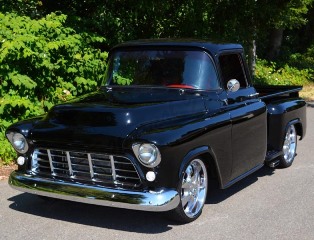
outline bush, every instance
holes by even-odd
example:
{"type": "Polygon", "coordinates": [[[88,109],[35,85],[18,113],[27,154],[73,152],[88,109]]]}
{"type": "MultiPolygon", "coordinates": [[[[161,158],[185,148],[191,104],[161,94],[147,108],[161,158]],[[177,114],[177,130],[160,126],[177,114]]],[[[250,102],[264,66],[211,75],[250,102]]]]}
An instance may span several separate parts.
{"type": "Polygon", "coordinates": [[[20,15],[25,15],[30,16],[34,18],[39,17],[41,14],[41,9],[43,4],[41,0],[17,0],[13,1],[7,0],[1,0],[2,3],[0,7],[0,12],[14,12],[20,15]]]}
{"type": "Polygon", "coordinates": [[[105,75],[107,53],[94,48],[92,44],[96,44],[106,41],[101,37],[85,33],[78,34],[71,28],[65,27],[66,16],[61,14],[53,13],[48,15],[44,18],[37,20],[33,20],[28,17],[22,17],[12,13],[8,14],[0,13],[0,124],[0,143],[1,147],[0,156],[0,161],[6,163],[14,156],[14,152],[5,140],[4,131],[11,123],[46,112],[50,107],[59,102],[65,101],[88,92],[94,91],[101,83],[105,75]]]}
{"type": "Polygon", "coordinates": [[[296,67],[300,69],[305,69],[303,68],[311,69],[312,72],[314,72],[314,45],[312,45],[312,46],[308,48],[306,52],[302,54],[301,53],[297,53],[291,54],[288,60],[289,64],[296,67]]]}
{"type": "Polygon", "coordinates": [[[12,160],[16,158],[16,153],[11,145],[7,140],[4,135],[3,132],[0,132],[0,142],[1,146],[0,151],[0,166],[3,165],[7,165],[12,163],[12,160]]]}
{"type": "Polygon", "coordinates": [[[258,60],[257,62],[254,80],[254,84],[265,85],[306,85],[313,81],[313,72],[309,69],[304,69],[300,70],[294,67],[291,67],[287,64],[282,67],[277,67],[276,63],[272,62],[268,62],[265,60],[258,60]]]}

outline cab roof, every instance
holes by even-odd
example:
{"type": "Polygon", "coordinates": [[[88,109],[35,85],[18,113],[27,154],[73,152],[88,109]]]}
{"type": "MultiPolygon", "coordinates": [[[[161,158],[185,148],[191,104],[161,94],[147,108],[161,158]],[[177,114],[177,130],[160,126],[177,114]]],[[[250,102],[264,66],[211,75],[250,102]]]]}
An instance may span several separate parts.
{"type": "Polygon", "coordinates": [[[214,55],[218,54],[220,51],[229,50],[233,50],[237,49],[238,50],[242,50],[243,48],[241,44],[227,43],[219,43],[196,39],[140,39],[142,40],[137,40],[125,42],[118,45],[117,45],[111,49],[114,50],[118,48],[124,48],[145,47],[149,47],[147,48],[154,47],[185,47],[200,48],[209,52],[214,55]]]}

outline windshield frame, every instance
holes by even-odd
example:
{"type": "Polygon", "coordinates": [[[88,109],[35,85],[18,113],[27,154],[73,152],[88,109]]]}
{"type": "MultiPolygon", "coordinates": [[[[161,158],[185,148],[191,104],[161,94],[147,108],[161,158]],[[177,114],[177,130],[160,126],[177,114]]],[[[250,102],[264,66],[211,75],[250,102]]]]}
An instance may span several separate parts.
{"type": "MultiPolygon", "coordinates": [[[[214,86],[215,87],[200,87],[196,86],[190,87],[189,86],[185,87],[184,84],[173,85],[173,87],[178,88],[189,88],[197,90],[204,90],[208,91],[221,89],[221,85],[219,77],[219,73],[217,68],[213,57],[205,49],[201,48],[197,48],[175,47],[174,46],[168,47],[155,47],[135,46],[131,47],[122,47],[116,48],[109,53],[108,59],[108,63],[106,71],[104,80],[102,86],[111,87],[147,87],[152,88],[150,87],[163,88],[168,88],[170,87],[165,85],[159,84],[143,84],[145,85],[136,84],[126,85],[112,84],[114,71],[113,66],[114,62],[114,58],[118,53],[131,52],[141,52],[150,51],[157,52],[161,51],[176,52],[181,52],[197,54],[203,54],[199,56],[202,56],[207,61],[206,65],[210,66],[211,76],[215,77],[212,79],[208,78],[207,82],[208,86],[212,81],[214,86]]],[[[200,80],[205,82],[204,78],[200,80]]]]}

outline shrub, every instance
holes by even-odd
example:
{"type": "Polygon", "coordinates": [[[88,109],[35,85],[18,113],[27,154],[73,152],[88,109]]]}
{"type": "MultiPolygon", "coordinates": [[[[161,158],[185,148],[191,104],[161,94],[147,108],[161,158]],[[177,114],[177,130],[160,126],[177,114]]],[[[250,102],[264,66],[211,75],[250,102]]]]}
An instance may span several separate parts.
{"type": "Polygon", "coordinates": [[[61,14],[53,13],[48,15],[44,18],[37,20],[33,20],[28,17],[22,16],[18,16],[12,13],[6,14],[0,13],[0,124],[0,143],[1,147],[0,156],[0,161],[7,162],[14,156],[14,152],[5,140],[4,131],[10,124],[19,120],[27,118],[44,113],[53,105],[59,102],[65,101],[82,94],[96,90],[101,83],[105,75],[107,53],[94,48],[92,44],[96,44],[106,41],[101,37],[85,33],[78,34],[71,28],[65,27],[66,16],[61,14]]]}
{"type": "Polygon", "coordinates": [[[304,69],[300,70],[294,67],[291,67],[287,64],[282,67],[277,67],[276,63],[272,62],[268,62],[265,60],[258,60],[257,62],[254,80],[254,84],[267,85],[306,85],[313,81],[313,72],[309,69],[304,69]]]}
{"type": "Polygon", "coordinates": [[[311,69],[312,72],[314,72],[314,45],[313,45],[307,49],[305,53],[301,54],[302,53],[297,53],[291,54],[288,61],[290,65],[294,66],[300,69],[305,69],[303,68],[311,69]]]}

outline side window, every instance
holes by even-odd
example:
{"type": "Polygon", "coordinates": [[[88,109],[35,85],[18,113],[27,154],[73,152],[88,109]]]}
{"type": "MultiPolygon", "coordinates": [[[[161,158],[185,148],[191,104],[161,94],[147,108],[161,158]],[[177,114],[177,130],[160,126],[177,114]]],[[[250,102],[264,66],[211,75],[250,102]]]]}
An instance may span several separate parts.
{"type": "Polygon", "coordinates": [[[242,64],[241,56],[238,54],[224,54],[219,57],[220,68],[221,68],[223,84],[224,88],[226,88],[228,80],[234,79],[238,80],[240,84],[240,87],[243,88],[247,87],[247,83],[242,64]]]}

